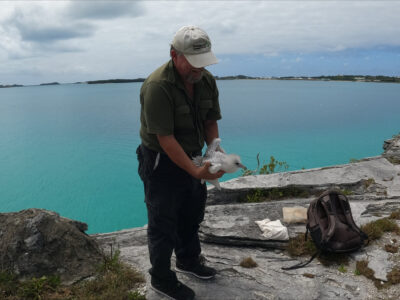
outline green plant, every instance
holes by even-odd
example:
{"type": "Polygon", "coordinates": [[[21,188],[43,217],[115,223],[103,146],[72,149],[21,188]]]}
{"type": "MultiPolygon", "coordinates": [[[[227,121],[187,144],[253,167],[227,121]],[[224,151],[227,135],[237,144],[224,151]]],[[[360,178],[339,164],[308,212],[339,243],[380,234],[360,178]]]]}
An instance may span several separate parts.
{"type": "Polygon", "coordinates": [[[132,291],[132,289],[136,288],[138,284],[144,282],[144,279],[142,275],[125,264],[120,261],[120,250],[113,251],[111,246],[110,255],[104,255],[104,260],[102,265],[98,267],[99,273],[95,279],[86,282],[81,285],[76,286],[73,291],[73,294],[77,296],[77,299],[90,299],[97,300],[120,299],[142,300],[141,295],[136,291],[132,291]]]}
{"type": "Polygon", "coordinates": [[[291,198],[305,198],[310,196],[310,193],[306,189],[293,186],[287,186],[285,187],[277,187],[273,188],[263,189],[256,188],[249,191],[244,198],[239,199],[239,202],[248,203],[257,203],[267,201],[284,199],[291,198]]]}
{"type": "Polygon", "coordinates": [[[9,272],[4,271],[0,271],[0,299],[9,300],[17,300],[21,299],[28,300],[57,299],[80,300],[103,300],[116,299],[139,300],[145,300],[145,296],[142,295],[137,291],[138,285],[144,282],[144,278],[141,274],[122,262],[119,257],[120,253],[118,250],[113,253],[112,248],[110,255],[105,255],[104,260],[93,279],[78,283],[71,286],[61,286],[59,277],[55,276],[45,276],[38,278],[34,278],[24,281],[19,281],[15,275],[9,272]]]}
{"type": "Polygon", "coordinates": [[[349,195],[353,195],[354,194],[353,191],[346,189],[340,191],[343,193],[343,194],[348,196],[349,195]]]}
{"type": "Polygon", "coordinates": [[[0,272],[0,296],[9,296],[17,293],[18,288],[18,281],[16,275],[11,273],[11,272],[4,270],[0,272]]]}
{"type": "Polygon", "coordinates": [[[246,195],[246,202],[249,203],[255,203],[262,202],[264,200],[263,197],[263,191],[260,189],[256,189],[250,192],[246,195]]]}
{"type": "Polygon", "coordinates": [[[110,244],[110,253],[109,255],[103,254],[103,262],[98,268],[98,269],[100,273],[113,272],[117,272],[121,269],[122,265],[120,261],[120,251],[117,249],[114,253],[113,248],[113,244],[110,244]]]}
{"type": "Polygon", "coordinates": [[[349,163],[356,163],[361,161],[361,160],[354,158],[350,158],[349,163]]]}
{"type": "Polygon", "coordinates": [[[305,240],[305,238],[304,234],[300,233],[298,235],[292,238],[290,238],[286,248],[290,256],[294,256],[313,255],[316,251],[316,247],[312,240],[310,239],[305,240]]]}
{"type": "Polygon", "coordinates": [[[22,283],[18,291],[19,296],[20,296],[24,299],[32,299],[37,300],[44,299],[44,296],[46,293],[55,291],[60,284],[60,278],[56,276],[43,276],[39,278],[33,278],[29,280],[22,283]]]}
{"type": "Polygon", "coordinates": [[[370,222],[360,227],[368,236],[370,240],[374,240],[378,239],[382,236],[384,232],[389,232],[400,233],[400,229],[396,222],[394,220],[388,218],[384,218],[374,221],[370,222]]]}
{"type": "Polygon", "coordinates": [[[276,160],[274,156],[270,156],[270,160],[268,164],[263,162],[263,164],[260,168],[260,165],[259,152],[256,157],[257,161],[257,168],[254,170],[249,169],[245,170],[242,171],[242,176],[246,176],[260,174],[271,174],[277,172],[285,171],[288,170],[289,166],[285,161],[280,161],[276,160]]]}
{"type": "Polygon", "coordinates": [[[129,292],[128,295],[128,300],[146,300],[146,297],[138,292],[139,291],[135,291],[133,292],[129,292]]]}
{"type": "Polygon", "coordinates": [[[341,264],[338,269],[340,273],[341,272],[342,273],[346,273],[347,271],[347,270],[343,264],[341,264]]]}

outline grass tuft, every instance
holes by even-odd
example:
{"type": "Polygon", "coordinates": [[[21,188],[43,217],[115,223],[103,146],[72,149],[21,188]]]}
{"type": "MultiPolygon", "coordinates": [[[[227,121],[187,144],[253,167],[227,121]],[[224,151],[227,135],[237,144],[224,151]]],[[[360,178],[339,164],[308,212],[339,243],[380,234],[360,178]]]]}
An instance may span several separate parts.
{"type": "Polygon", "coordinates": [[[399,209],[395,211],[390,214],[389,219],[400,220],[400,209],[399,209]]]}
{"type": "Polygon", "coordinates": [[[60,278],[56,276],[44,276],[40,278],[33,278],[25,281],[21,281],[12,273],[5,271],[0,271],[0,299],[9,300],[25,299],[28,300],[52,299],[57,300],[65,299],[82,300],[107,300],[111,299],[120,300],[145,300],[145,297],[139,294],[136,290],[139,284],[144,283],[144,277],[139,273],[122,262],[119,257],[119,250],[109,256],[104,256],[104,263],[98,268],[98,272],[92,280],[85,281],[71,286],[62,286],[60,282],[60,278]]]}
{"type": "Polygon", "coordinates": [[[400,283],[400,268],[397,267],[387,274],[388,283],[392,284],[396,284],[400,283]]]}
{"type": "Polygon", "coordinates": [[[368,178],[368,179],[364,181],[364,187],[367,188],[371,186],[371,185],[376,183],[374,179],[372,178],[368,178]]]}
{"type": "Polygon", "coordinates": [[[245,258],[241,261],[240,266],[244,268],[254,268],[258,266],[256,262],[250,257],[246,257],[248,258],[245,258]]]}
{"type": "Polygon", "coordinates": [[[374,240],[378,239],[382,236],[384,232],[393,232],[399,234],[400,234],[400,228],[397,224],[396,222],[391,219],[387,218],[383,218],[375,221],[370,222],[362,226],[361,225],[361,230],[365,232],[368,236],[370,240],[374,240]]]}
{"type": "Polygon", "coordinates": [[[397,253],[398,251],[399,246],[398,248],[398,246],[390,245],[391,244],[386,244],[385,246],[385,250],[390,253],[397,253]]]}
{"type": "Polygon", "coordinates": [[[289,186],[281,188],[257,189],[254,189],[249,192],[244,199],[239,200],[239,202],[246,203],[257,203],[275,200],[287,199],[288,198],[305,198],[310,196],[310,193],[304,189],[292,186],[289,186]]]}
{"type": "Polygon", "coordinates": [[[313,255],[317,250],[316,246],[315,245],[312,240],[308,238],[306,241],[305,238],[304,234],[298,234],[295,238],[290,238],[287,247],[286,245],[286,250],[287,250],[290,256],[294,256],[313,255]]]}
{"type": "Polygon", "coordinates": [[[345,273],[347,272],[347,268],[342,264],[341,264],[338,269],[340,271],[338,272],[345,273]]]}
{"type": "Polygon", "coordinates": [[[384,286],[380,280],[376,279],[374,275],[374,271],[370,268],[368,267],[368,263],[370,263],[366,260],[356,261],[356,267],[355,274],[356,272],[359,274],[364,276],[369,279],[373,281],[375,286],[379,289],[383,288],[384,286]]]}

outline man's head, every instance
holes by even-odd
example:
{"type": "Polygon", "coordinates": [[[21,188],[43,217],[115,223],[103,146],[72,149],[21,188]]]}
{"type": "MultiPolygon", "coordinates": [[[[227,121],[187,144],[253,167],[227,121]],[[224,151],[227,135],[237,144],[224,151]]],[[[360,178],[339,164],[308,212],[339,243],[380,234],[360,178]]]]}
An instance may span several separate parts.
{"type": "Polygon", "coordinates": [[[178,71],[185,81],[192,83],[199,81],[202,76],[204,68],[209,65],[217,63],[217,59],[211,50],[211,43],[209,38],[205,31],[195,26],[185,26],[180,29],[176,33],[171,44],[171,56],[178,71]]]}

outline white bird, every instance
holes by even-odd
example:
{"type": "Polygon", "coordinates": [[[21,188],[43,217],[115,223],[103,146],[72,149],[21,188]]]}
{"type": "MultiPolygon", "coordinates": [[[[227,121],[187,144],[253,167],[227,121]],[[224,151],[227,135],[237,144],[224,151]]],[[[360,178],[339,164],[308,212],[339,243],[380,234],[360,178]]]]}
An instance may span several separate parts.
{"type": "MultiPolygon", "coordinates": [[[[208,162],[212,163],[209,169],[210,173],[214,174],[221,170],[227,173],[234,173],[240,168],[246,169],[246,167],[242,164],[239,156],[235,154],[226,154],[220,146],[221,139],[217,138],[212,141],[212,143],[208,147],[204,155],[205,156],[197,156],[193,158],[193,161],[196,166],[201,166],[208,162]]],[[[205,180],[212,184],[219,190],[221,189],[218,179],[213,180],[205,180]]],[[[204,181],[202,179],[202,184],[204,181]]]]}

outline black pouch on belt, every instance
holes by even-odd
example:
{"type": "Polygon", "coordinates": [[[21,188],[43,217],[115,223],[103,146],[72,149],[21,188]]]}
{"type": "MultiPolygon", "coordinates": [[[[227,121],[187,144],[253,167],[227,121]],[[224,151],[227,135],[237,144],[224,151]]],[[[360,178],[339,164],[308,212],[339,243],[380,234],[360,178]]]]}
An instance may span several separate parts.
{"type": "Polygon", "coordinates": [[[156,158],[158,153],[149,149],[143,145],[141,145],[143,144],[139,145],[136,151],[138,162],[139,162],[138,167],[138,173],[143,182],[144,181],[150,177],[153,171],[155,163],[156,158]]]}

